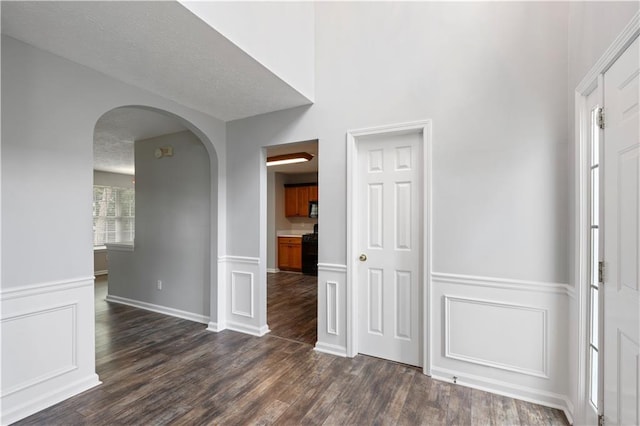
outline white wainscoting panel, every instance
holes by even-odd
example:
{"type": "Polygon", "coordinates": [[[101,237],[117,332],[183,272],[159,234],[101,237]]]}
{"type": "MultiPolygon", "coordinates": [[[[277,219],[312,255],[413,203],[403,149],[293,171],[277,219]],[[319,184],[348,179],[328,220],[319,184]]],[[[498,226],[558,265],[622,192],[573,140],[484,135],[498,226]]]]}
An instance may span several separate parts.
{"type": "Polygon", "coordinates": [[[6,289],[0,291],[2,350],[2,383],[1,388],[2,424],[12,423],[99,384],[98,377],[95,373],[95,330],[93,277],[87,277],[6,289]]]}
{"type": "Polygon", "coordinates": [[[346,265],[334,264],[318,263],[318,340],[315,346],[316,351],[342,356],[346,356],[346,330],[345,326],[346,310],[346,265]]]}
{"type": "Polygon", "coordinates": [[[499,303],[482,300],[445,296],[445,356],[451,358],[478,364],[541,377],[548,378],[547,367],[547,310],[518,305],[499,303]],[[505,351],[501,342],[510,341],[510,351],[505,351]]]}
{"type": "Polygon", "coordinates": [[[432,375],[442,380],[453,381],[454,376],[459,384],[562,409],[571,417],[572,407],[567,397],[568,392],[569,350],[569,308],[571,292],[565,283],[541,283],[530,281],[440,273],[431,273],[432,290],[431,317],[432,375]]]}
{"type": "MultiPolygon", "coordinates": [[[[260,258],[237,256],[225,256],[220,259],[219,267],[224,267],[226,303],[226,328],[251,335],[262,336],[270,331],[266,322],[266,292],[260,292],[260,258]],[[265,300],[260,300],[262,294],[265,300]]],[[[210,323],[208,329],[215,331],[216,324],[210,323]]],[[[264,285],[266,290],[266,281],[264,285]]]]}
{"type": "Polygon", "coordinates": [[[326,281],[326,302],[327,334],[338,335],[338,283],[334,281],[326,281]]]}
{"type": "Polygon", "coordinates": [[[71,371],[77,369],[77,303],[58,306],[50,306],[20,314],[10,316],[2,318],[2,330],[3,344],[11,346],[28,343],[32,348],[46,349],[47,356],[43,357],[39,350],[21,351],[4,351],[2,362],[8,366],[15,366],[24,363],[32,367],[28,369],[10,368],[2,370],[2,397],[6,396],[71,371]],[[31,330],[30,336],[25,340],[24,330],[31,330]],[[55,324],[55,327],[42,327],[43,324],[55,324]]]}
{"type": "Polygon", "coordinates": [[[237,271],[231,271],[231,314],[244,316],[250,318],[254,318],[254,288],[255,282],[253,273],[237,271]]]}

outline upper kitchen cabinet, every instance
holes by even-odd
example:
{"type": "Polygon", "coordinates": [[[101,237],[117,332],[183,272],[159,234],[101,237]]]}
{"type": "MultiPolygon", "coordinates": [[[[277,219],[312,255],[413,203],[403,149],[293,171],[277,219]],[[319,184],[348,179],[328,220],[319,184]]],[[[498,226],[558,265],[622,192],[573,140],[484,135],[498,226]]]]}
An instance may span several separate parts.
{"type": "Polygon", "coordinates": [[[285,185],[285,217],[308,217],[309,213],[309,201],[318,201],[318,186],[314,183],[308,183],[304,184],[291,184],[285,185]]]}

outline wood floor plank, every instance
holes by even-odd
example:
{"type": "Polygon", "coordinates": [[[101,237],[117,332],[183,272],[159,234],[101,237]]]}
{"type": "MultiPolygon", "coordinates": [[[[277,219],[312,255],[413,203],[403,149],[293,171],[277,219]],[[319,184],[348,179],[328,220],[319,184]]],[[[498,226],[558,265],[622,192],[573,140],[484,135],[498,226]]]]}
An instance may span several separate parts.
{"type": "Polygon", "coordinates": [[[491,394],[477,389],[471,389],[471,424],[481,426],[493,426],[494,424],[492,413],[492,409],[491,394]]]}
{"type": "MultiPolygon", "coordinates": [[[[201,324],[129,307],[105,302],[106,284],[98,281],[96,287],[96,368],[103,384],[20,421],[17,425],[156,425],[175,424],[180,425],[243,424],[310,425],[443,425],[447,424],[498,425],[567,425],[564,414],[560,411],[431,379],[416,368],[365,356],[342,358],[313,351],[308,334],[299,341],[292,340],[307,333],[307,327],[282,326],[289,336],[279,337],[272,333],[260,338],[226,330],[218,333],[208,332],[201,324]]],[[[284,290],[302,276],[286,276],[284,290]]],[[[296,315],[308,314],[307,308],[295,310],[296,315]]],[[[281,301],[280,306],[288,307],[288,302],[281,301]]],[[[300,293],[312,294],[310,288],[300,293]]]]}
{"type": "Polygon", "coordinates": [[[272,335],[314,345],[317,340],[317,276],[289,273],[268,273],[267,278],[267,319],[272,335]]]}

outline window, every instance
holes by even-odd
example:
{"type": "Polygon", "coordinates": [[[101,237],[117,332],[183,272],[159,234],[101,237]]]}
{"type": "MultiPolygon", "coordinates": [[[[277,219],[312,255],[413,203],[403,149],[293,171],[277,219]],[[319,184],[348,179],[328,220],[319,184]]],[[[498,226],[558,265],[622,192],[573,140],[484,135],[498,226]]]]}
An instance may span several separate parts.
{"type": "Polygon", "coordinates": [[[590,229],[589,242],[589,301],[588,305],[589,313],[588,351],[589,361],[589,399],[596,411],[600,407],[601,397],[600,389],[601,383],[601,368],[602,362],[600,354],[601,342],[600,330],[601,318],[600,309],[601,303],[600,278],[600,262],[602,258],[602,232],[600,220],[601,216],[601,168],[600,161],[601,157],[600,128],[598,123],[600,108],[596,106],[591,113],[590,133],[589,178],[589,225],[590,229]]]}
{"type": "Polygon", "coordinates": [[[101,246],[107,243],[128,242],[133,241],[134,237],[135,217],[135,193],[134,189],[106,186],[94,185],[93,190],[93,224],[94,246],[101,246]]]}

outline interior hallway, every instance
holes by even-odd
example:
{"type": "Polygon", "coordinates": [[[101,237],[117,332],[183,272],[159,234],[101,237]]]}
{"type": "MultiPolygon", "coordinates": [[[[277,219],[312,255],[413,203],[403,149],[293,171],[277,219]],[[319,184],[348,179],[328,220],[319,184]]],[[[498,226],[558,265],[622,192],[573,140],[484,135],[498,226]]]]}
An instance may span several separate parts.
{"type": "Polygon", "coordinates": [[[18,422],[19,425],[104,424],[351,424],[449,425],[454,424],[567,425],[562,411],[431,379],[415,368],[364,356],[343,358],[315,352],[308,344],[280,338],[270,334],[260,338],[230,331],[209,333],[202,324],[104,301],[107,281],[98,278],[96,285],[96,366],[103,384],[18,422]]]}

